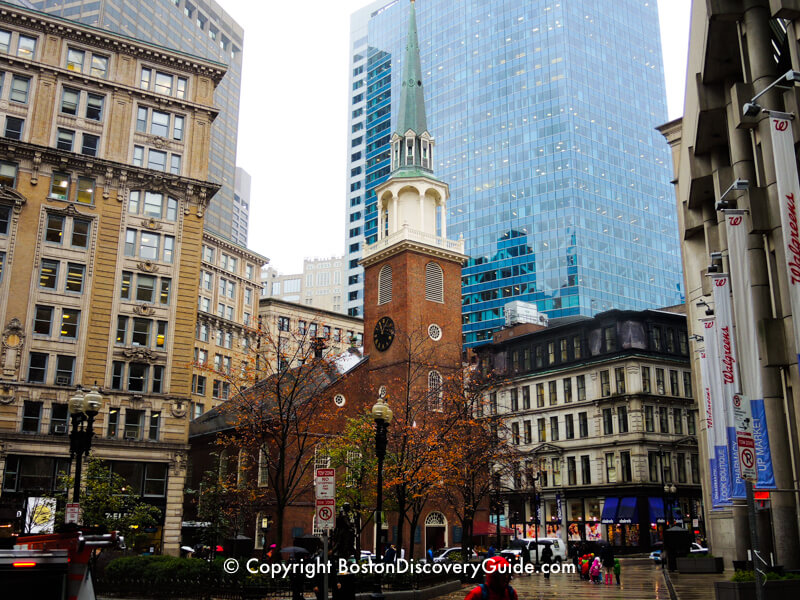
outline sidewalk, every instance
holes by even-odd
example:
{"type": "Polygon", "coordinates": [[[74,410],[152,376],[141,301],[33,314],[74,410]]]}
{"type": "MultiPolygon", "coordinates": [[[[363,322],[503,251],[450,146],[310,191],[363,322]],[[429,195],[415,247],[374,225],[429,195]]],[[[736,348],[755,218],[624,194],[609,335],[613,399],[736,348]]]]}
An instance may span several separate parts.
{"type": "Polygon", "coordinates": [[[707,600],[714,597],[714,582],[719,581],[728,581],[732,575],[732,571],[725,572],[718,574],[683,574],[676,571],[670,572],[665,570],[664,575],[667,580],[667,585],[670,589],[672,600],[707,600]]]}

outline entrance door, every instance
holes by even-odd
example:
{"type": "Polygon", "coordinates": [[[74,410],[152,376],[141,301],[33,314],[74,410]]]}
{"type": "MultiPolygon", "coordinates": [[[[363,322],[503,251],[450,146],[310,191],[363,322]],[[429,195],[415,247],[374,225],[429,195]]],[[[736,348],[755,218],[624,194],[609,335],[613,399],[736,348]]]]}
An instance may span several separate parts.
{"type": "Polygon", "coordinates": [[[425,521],[425,552],[429,547],[435,550],[447,546],[447,522],[445,516],[437,510],[428,514],[425,521]]]}

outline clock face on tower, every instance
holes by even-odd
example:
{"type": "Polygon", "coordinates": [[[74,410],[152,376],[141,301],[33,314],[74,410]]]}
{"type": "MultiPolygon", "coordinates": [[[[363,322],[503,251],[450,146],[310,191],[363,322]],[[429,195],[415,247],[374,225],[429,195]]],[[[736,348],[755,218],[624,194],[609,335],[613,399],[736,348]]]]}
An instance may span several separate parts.
{"type": "Polygon", "coordinates": [[[386,351],[391,345],[395,336],[395,327],[394,323],[390,317],[386,316],[380,319],[376,324],[373,334],[373,341],[376,348],[380,351],[386,351]]]}

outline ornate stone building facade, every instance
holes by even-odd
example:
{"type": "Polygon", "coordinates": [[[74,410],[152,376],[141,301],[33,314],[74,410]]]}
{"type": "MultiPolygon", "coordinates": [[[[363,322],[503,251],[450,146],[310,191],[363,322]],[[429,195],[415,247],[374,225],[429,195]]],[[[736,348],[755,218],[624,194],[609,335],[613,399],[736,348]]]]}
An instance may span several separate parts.
{"type": "Polygon", "coordinates": [[[518,460],[502,478],[498,491],[503,501],[502,520],[527,537],[534,537],[534,524],[538,500],[539,537],[559,537],[568,542],[607,540],[621,552],[640,552],[663,540],[664,527],[676,523],[702,531],[704,516],[700,494],[700,464],[697,437],[699,418],[690,362],[686,322],[682,306],[675,311],[612,311],[547,327],[520,325],[495,334],[495,341],[477,350],[480,368],[501,377],[502,384],[488,393],[483,416],[499,416],[518,460]],[[664,493],[664,485],[675,486],[675,492],[664,493]]]}
{"type": "Polygon", "coordinates": [[[272,363],[265,369],[272,374],[277,368],[276,351],[280,348],[288,361],[296,354],[300,346],[311,343],[313,339],[321,339],[325,347],[324,355],[336,355],[346,351],[351,347],[360,347],[363,343],[364,324],[362,319],[335,312],[273,298],[261,298],[259,305],[259,318],[262,339],[261,344],[266,359],[272,363]]]}
{"type": "Polygon", "coordinates": [[[798,86],[800,4],[795,0],[726,0],[692,3],[684,116],[659,128],[671,147],[689,330],[694,340],[693,370],[698,384],[709,390],[713,406],[701,430],[701,455],[704,466],[703,493],[708,512],[710,551],[726,560],[749,560],[755,550],[788,569],[800,568],[800,500],[796,490],[800,474],[800,451],[797,416],[800,411],[800,386],[798,321],[797,234],[795,200],[798,181],[797,160],[799,90],[798,86]],[[740,478],[734,410],[718,410],[733,405],[732,394],[738,392],[750,401],[757,470],[754,486],[759,497],[750,516],[745,482],[740,478]],[[713,322],[715,331],[733,331],[726,344],[739,354],[721,386],[715,383],[724,370],[710,361],[712,349],[725,347],[708,330],[713,322]],[[755,520],[758,545],[753,544],[751,518],[755,520]],[[719,472],[728,472],[730,485],[723,482],[719,472]],[[726,454],[730,457],[728,470],[722,466],[726,454]],[[707,375],[702,374],[705,355],[707,375]]]}
{"type": "Polygon", "coordinates": [[[7,7],[0,15],[0,116],[3,134],[0,155],[0,322],[2,328],[0,408],[0,522],[19,532],[26,499],[54,492],[58,475],[70,469],[67,402],[78,386],[98,385],[105,400],[96,419],[92,455],[104,460],[162,512],[162,523],[149,542],[156,550],[177,554],[185,473],[193,354],[204,214],[219,185],[207,182],[211,125],[217,114],[212,95],[225,73],[224,65],[25,9],[7,7]]]}
{"type": "Polygon", "coordinates": [[[191,415],[193,419],[207,410],[228,399],[238,385],[245,383],[253,369],[251,347],[257,336],[257,323],[261,285],[259,272],[269,259],[206,231],[203,236],[202,257],[199,285],[197,321],[195,333],[194,366],[191,390],[192,394],[191,415]]]}

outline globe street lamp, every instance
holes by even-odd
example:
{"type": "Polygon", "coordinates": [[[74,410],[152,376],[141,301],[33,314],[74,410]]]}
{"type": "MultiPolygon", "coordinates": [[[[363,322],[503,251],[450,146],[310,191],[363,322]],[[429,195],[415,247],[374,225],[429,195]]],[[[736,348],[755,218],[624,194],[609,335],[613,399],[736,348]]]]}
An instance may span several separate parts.
{"type": "Polygon", "coordinates": [[[76,459],[74,481],[73,502],[77,504],[80,500],[81,473],[82,467],[82,457],[89,454],[94,433],[93,428],[94,420],[102,404],[103,399],[96,384],[85,395],[79,385],[75,394],[69,401],[69,411],[71,415],[72,428],[70,435],[70,455],[76,459]]]}
{"type": "Polygon", "coordinates": [[[376,456],[378,461],[377,470],[377,484],[376,521],[377,529],[376,552],[377,556],[382,556],[382,547],[383,535],[382,531],[383,523],[382,507],[383,503],[383,464],[386,453],[387,441],[387,430],[393,416],[393,412],[384,400],[384,394],[381,394],[376,403],[372,408],[372,415],[376,424],[376,456]]]}
{"type": "MultiPolygon", "coordinates": [[[[663,489],[666,497],[667,503],[664,510],[668,510],[667,514],[672,518],[674,518],[674,513],[672,500],[676,493],[677,489],[674,484],[665,484],[663,489]]],[[[666,525],[668,528],[670,520],[665,515],[665,519],[666,525]]]]}

